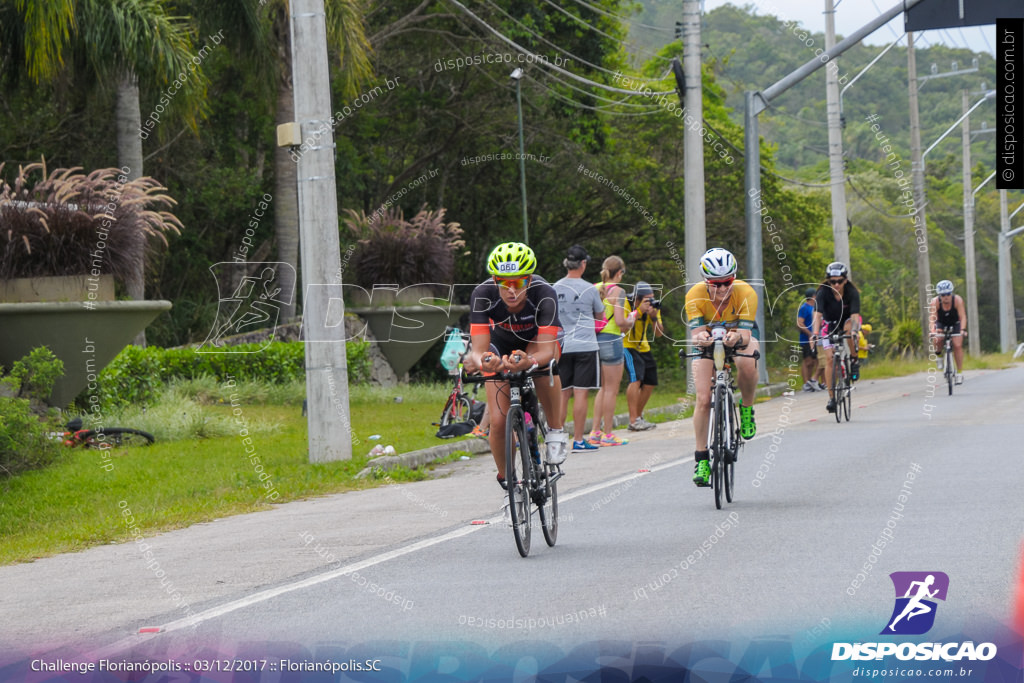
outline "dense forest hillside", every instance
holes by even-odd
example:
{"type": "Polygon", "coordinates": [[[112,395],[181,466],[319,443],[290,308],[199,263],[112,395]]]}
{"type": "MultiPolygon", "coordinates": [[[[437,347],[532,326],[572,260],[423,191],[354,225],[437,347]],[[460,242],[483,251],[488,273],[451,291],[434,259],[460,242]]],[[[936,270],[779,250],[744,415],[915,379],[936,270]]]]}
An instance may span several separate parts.
{"type": "MultiPolygon", "coordinates": [[[[501,0],[357,2],[330,0],[342,32],[331,49],[338,207],[371,214],[392,205],[410,217],[422,208],[446,210],[446,220],[461,223],[465,245],[457,254],[455,282],[478,281],[487,251],[498,241],[522,238],[516,87],[509,73],[521,66],[529,230],[544,275],[557,280],[566,246],[583,242],[597,261],[615,252],[627,260],[630,278],[662,283],[668,289],[684,284],[677,250],[685,241],[682,170],[683,124],[667,64],[682,51],[670,31],[630,32],[635,21],[671,28],[679,3],[651,2],[629,23],[630,4],[614,0],[566,3],[501,0]],[[658,97],[623,94],[607,87],[668,93],[658,97]]],[[[193,88],[175,95],[168,111],[142,141],[143,171],[168,187],[185,230],[165,248],[156,245],[147,276],[147,297],[171,299],[175,307],[150,329],[149,342],[170,345],[205,339],[217,308],[217,288],[209,265],[234,259],[249,228],[250,260],[284,259],[278,223],[295,221],[279,182],[295,172],[275,156],[275,127],[282,117],[284,1],[239,0],[219,6],[154,0],[148,6],[179,14],[188,37],[185,57],[206,48],[193,88]],[[222,12],[230,8],[246,9],[240,18],[222,12]],[[270,208],[254,220],[261,201],[270,208]]],[[[906,52],[896,48],[848,92],[845,139],[852,177],[848,193],[856,273],[863,284],[866,312],[885,335],[915,317],[913,229],[898,205],[899,191],[865,116],[873,113],[903,159],[907,159],[906,52]]],[[[123,92],[83,43],[69,47],[64,62],[48,73],[28,69],[22,42],[0,42],[0,158],[8,181],[20,166],[46,157],[49,166],[118,167],[115,114],[123,92]]],[[[744,263],[742,90],[765,87],[814,54],[783,21],[727,5],[705,17],[705,122],[723,154],[705,146],[708,244],[729,246],[744,263]]],[[[828,190],[791,183],[788,178],[817,183],[827,174],[823,75],[814,75],[762,116],[763,199],[785,235],[793,275],[798,282],[817,281],[832,256],[828,190]]],[[[932,274],[963,284],[958,144],[953,136],[927,163],[932,274]]],[[[992,81],[992,57],[980,55],[980,74],[930,81],[922,94],[923,139],[929,143],[957,117],[961,89],[992,81]]],[[[995,292],[996,193],[978,194],[979,292],[995,292]]],[[[160,108],[169,86],[157,76],[139,79],[139,105],[144,117],[160,108]]],[[[974,54],[937,47],[918,52],[919,65],[969,64],[974,54]]],[[[771,330],[791,332],[794,291],[776,301],[768,323],[771,330]]],[[[992,168],[991,140],[981,136],[974,144],[976,183],[992,168]]],[[[855,73],[881,49],[858,47],[840,61],[841,72],[855,73]]],[[[983,300],[983,342],[988,349],[996,346],[995,300],[983,300]]],[[[345,224],[339,225],[342,254],[351,254],[361,236],[345,224]]],[[[770,291],[787,292],[779,268],[765,268],[770,291]]],[[[16,27],[17,3],[0,0],[0,19],[16,27]]],[[[1024,301],[1023,272],[1018,277],[1018,301],[1024,301]]],[[[77,20],[81,33],[92,19],[85,15],[77,20]]],[[[671,326],[682,334],[677,310],[671,326]]]]}

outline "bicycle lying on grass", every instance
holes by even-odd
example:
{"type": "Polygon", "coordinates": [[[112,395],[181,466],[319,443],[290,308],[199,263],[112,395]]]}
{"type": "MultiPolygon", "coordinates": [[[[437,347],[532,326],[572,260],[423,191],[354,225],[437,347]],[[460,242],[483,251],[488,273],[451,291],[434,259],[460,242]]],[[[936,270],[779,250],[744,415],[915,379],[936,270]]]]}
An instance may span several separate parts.
{"type": "Polygon", "coordinates": [[[112,447],[131,446],[148,446],[155,442],[155,437],[147,432],[131,428],[107,427],[100,429],[83,429],[82,417],[75,417],[64,426],[67,430],[59,435],[65,446],[73,448],[79,446],[87,449],[94,448],[112,447]]]}

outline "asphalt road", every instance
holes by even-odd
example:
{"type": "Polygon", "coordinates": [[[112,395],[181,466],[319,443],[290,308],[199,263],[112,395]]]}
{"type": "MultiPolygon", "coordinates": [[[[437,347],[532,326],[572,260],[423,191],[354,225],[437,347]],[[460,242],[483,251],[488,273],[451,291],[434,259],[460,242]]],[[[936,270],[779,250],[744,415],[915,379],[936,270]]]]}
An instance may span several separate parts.
{"type": "Polygon", "coordinates": [[[971,372],[953,397],[930,393],[927,374],[858,384],[851,422],[838,424],[823,410],[824,395],[798,393],[758,405],[759,437],[747,444],[737,465],[736,502],[716,511],[711,491],[691,484],[693,439],[690,421],[667,422],[622,447],[569,456],[561,484],[559,540],[551,549],[535,527],[531,556],[520,559],[510,531],[498,522],[500,498],[489,456],[449,465],[445,478],[277,506],[273,511],[231,518],[146,539],[178,597],[172,598],[135,543],[115,545],[0,569],[1,656],[7,661],[36,653],[85,652],[105,656],[262,653],[303,659],[322,652],[365,653],[367,657],[405,657],[410,643],[457,641],[488,649],[527,639],[566,651],[601,639],[677,643],[783,634],[809,648],[838,639],[875,638],[893,609],[893,571],[942,571],[950,577],[949,596],[941,608],[942,635],[1007,623],[1019,579],[1024,525],[1021,404],[1024,368],[971,372]]]}

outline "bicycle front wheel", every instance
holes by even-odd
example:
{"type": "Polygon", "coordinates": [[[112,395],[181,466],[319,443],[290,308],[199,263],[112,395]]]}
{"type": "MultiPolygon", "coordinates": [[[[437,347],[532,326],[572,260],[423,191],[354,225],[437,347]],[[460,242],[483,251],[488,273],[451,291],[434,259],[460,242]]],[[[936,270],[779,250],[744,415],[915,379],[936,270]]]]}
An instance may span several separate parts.
{"type": "Polygon", "coordinates": [[[148,446],[155,442],[155,437],[147,432],[130,428],[120,428],[113,427],[100,430],[93,430],[83,433],[80,437],[85,448],[102,448],[105,443],[109,447],[136,446],[148,446]]]}
{"type": "Polygon", "coordinates": [[[537,474],[544,473],[544,480],[538,488],[538,495],[540,499],[538,503],[538,510],[545,540],[549,547],[553,547],[557,541],[558,521],[557,482],[555,478],[558,468],[554,465],[541,465],[537,474]]]}
{"type": "Polygon", "coordinates": [[[711,476],[716,508],[721,510],[722,506],[724,458],[726,447],[726,413],[727,409],[725,393],[725,387],[718,386],[714,400],[714,446],[711,453],[711,476]]]}
{"type": "Polygon", "coordinates": [[[833,362],[833,380],[832,384],[833,390],[833,397],[835,405],[835,410],[834,415],[837,423],[841,422],[842,416],[842,408],[841,404],[844,399],[844,389],[845,385],[843,379],[842,365],[843,361],[838,357],[834,357],[833,362]]]}
{"type": "Polygon", "coordinates": [[[513,531],[518,551],[523,558],[529,555],[531,541],[530,498],[533,475],[533,466],[523,411],[519,406],[512,406],[506,419],[506,439],[505,443],[506,471],[506,478],[513,531]]]}
{"type": "Polygon", "coordinates": [[[730,418],[726,433],[728,437],[723,465],[723,483],[727,502],[733,503],[734,466],[742,440],[740,435],[737,408],[730,392],[728,399],[729,407],[728,414],[730,418]]]}
{"type": "MultiPolygon", "coordinates": [[[[843,402],[844,418],[847,422],[850,420],[852,408],[852,385],[848,379],[844,379],[844,398],[843,402]]],[[[852,368],[847,360],[847,367],[846,378],[852,377],[852,368]]]]}
{"type": "Polygon", "coordinates": [[[954,359],[953,358],[951,349],[947,348],[945,355],[945,377],[947,381],[948,389],[948,394],[952,396],[955,376],[953,368],[954,359]]]}
{"type": "Polygon", "coordinates": [[[471,404],[469,398],[464,394],[454,394],[449,397],[440,419],[440,426],[443,427],[453,423],[463,422],[469,420],[471,416],[471,404]]]}

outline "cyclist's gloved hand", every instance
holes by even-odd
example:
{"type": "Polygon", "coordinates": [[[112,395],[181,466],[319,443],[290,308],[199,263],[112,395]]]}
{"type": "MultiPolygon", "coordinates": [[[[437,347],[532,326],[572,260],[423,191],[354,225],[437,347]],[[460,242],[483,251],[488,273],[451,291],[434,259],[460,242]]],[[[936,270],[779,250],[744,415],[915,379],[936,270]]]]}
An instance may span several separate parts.
{"type": "Polygon", "coordinates": [[[521,351],[517,351],[504,358],[506,369],[511,372],[525,371],[530,369],[534,363],[527,354],[521,351]]]}
{"type": "Polygon", "coordinates": [[[481,358],[481,367],[483,371],[491,373],[498,372],[502,370],[503,363],[501,358],[494,354],[487,351],[481,358]]]}

